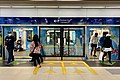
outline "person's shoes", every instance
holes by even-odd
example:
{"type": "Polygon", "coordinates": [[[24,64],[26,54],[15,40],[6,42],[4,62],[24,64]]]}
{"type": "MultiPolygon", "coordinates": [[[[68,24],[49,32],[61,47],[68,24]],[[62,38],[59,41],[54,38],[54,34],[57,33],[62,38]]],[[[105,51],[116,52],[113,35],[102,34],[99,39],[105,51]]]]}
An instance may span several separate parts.
{"type": "Polygon", "coordinates": [[[92,56],[96,57],[98,56],[94,55],[92,56]]]}
{"type": "Polygon", "coordinates": [[[5,65],[9,65],[11,64],[7,62],[6,64],[5,62],[5,65]]]}
{"type": "Polygon", "coordinates": [[[112,64],[112,62],[108,62],[111,64],[112,64]]]}
{"type": "Polygon", "coordinates": [[[28,61],[31,62],[33,62],[33,60],[28,61]]]}
{"type": "Polygon", "coordinates": [[[37,65],[37,68],[40,68],[41,66],[42,65],[37,65]]]}

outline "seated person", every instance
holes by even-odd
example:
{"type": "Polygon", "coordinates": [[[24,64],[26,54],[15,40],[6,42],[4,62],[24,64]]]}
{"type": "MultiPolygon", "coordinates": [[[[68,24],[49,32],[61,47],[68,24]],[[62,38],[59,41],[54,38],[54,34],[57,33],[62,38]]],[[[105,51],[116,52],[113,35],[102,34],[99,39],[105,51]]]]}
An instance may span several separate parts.
{"type": "Polygon", "coordinates": [[[19,39],[17,41],[17,46],[16,44],[17,51],[22,51],[23,50],[22,46],[22,42],[23,42],[20,36],[19,39]]]}

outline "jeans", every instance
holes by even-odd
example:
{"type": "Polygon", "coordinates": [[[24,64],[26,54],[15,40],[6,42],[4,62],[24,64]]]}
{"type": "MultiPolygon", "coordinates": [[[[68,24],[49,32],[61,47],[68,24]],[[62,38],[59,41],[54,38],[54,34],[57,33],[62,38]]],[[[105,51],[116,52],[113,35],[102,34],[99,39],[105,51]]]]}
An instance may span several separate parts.
{"type": "Polygon", "coordinates": [[[14,49],[9,48],[11,49],[7,49],[8,51],[9,56],[8,57],[8,62],[6,63],[11,63],[9,62],[14,61],[13,50],[14,49]]]}

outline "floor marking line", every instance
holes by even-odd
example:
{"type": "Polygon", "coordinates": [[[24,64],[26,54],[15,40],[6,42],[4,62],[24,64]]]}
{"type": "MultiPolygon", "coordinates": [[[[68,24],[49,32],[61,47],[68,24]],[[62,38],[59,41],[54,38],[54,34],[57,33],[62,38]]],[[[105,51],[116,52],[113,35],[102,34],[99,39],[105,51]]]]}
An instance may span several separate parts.
{"type": "Polygon", "coordinates": [[[93,74],[97,75],[97,72],[93,69],[85,62],[84,61],[82,62],[93,74]]]}
{"type": "Polygon", "coordinates": [[[51,73],[56,73],[55,70],[54,72],[52,67],[50,67],[50,69],[44,72],[51,73]]]}
{"type": "Polygon", "coordinates": [[[74,73],[85,73],[85,72],[76,68],[73,69],[75,69],[74,73]]]}
{"type": "Polygon", "coordinates": [[[36,75],[40,67],[40,65],[36,65],[38,66],[34,69],[33,74],[36,75]]]}
{"type": "Polygon", "coordinates": [[[64,65],[64,62],[61,62],[62,68],[63,75],[64,74],[66,74],[66,69],[64,65]]]}

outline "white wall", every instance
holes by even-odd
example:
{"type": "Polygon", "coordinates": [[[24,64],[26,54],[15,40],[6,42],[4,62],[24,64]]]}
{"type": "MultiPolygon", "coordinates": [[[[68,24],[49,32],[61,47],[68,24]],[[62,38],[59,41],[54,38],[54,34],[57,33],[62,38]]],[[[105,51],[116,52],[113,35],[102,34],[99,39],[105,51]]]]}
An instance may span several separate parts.
{"type": "Polygon", "coordinates": [[[95,17],[93,16],[98,17],[119,17],[120,15],[120,9],[0,9],[0,17],[95,17]]]}

